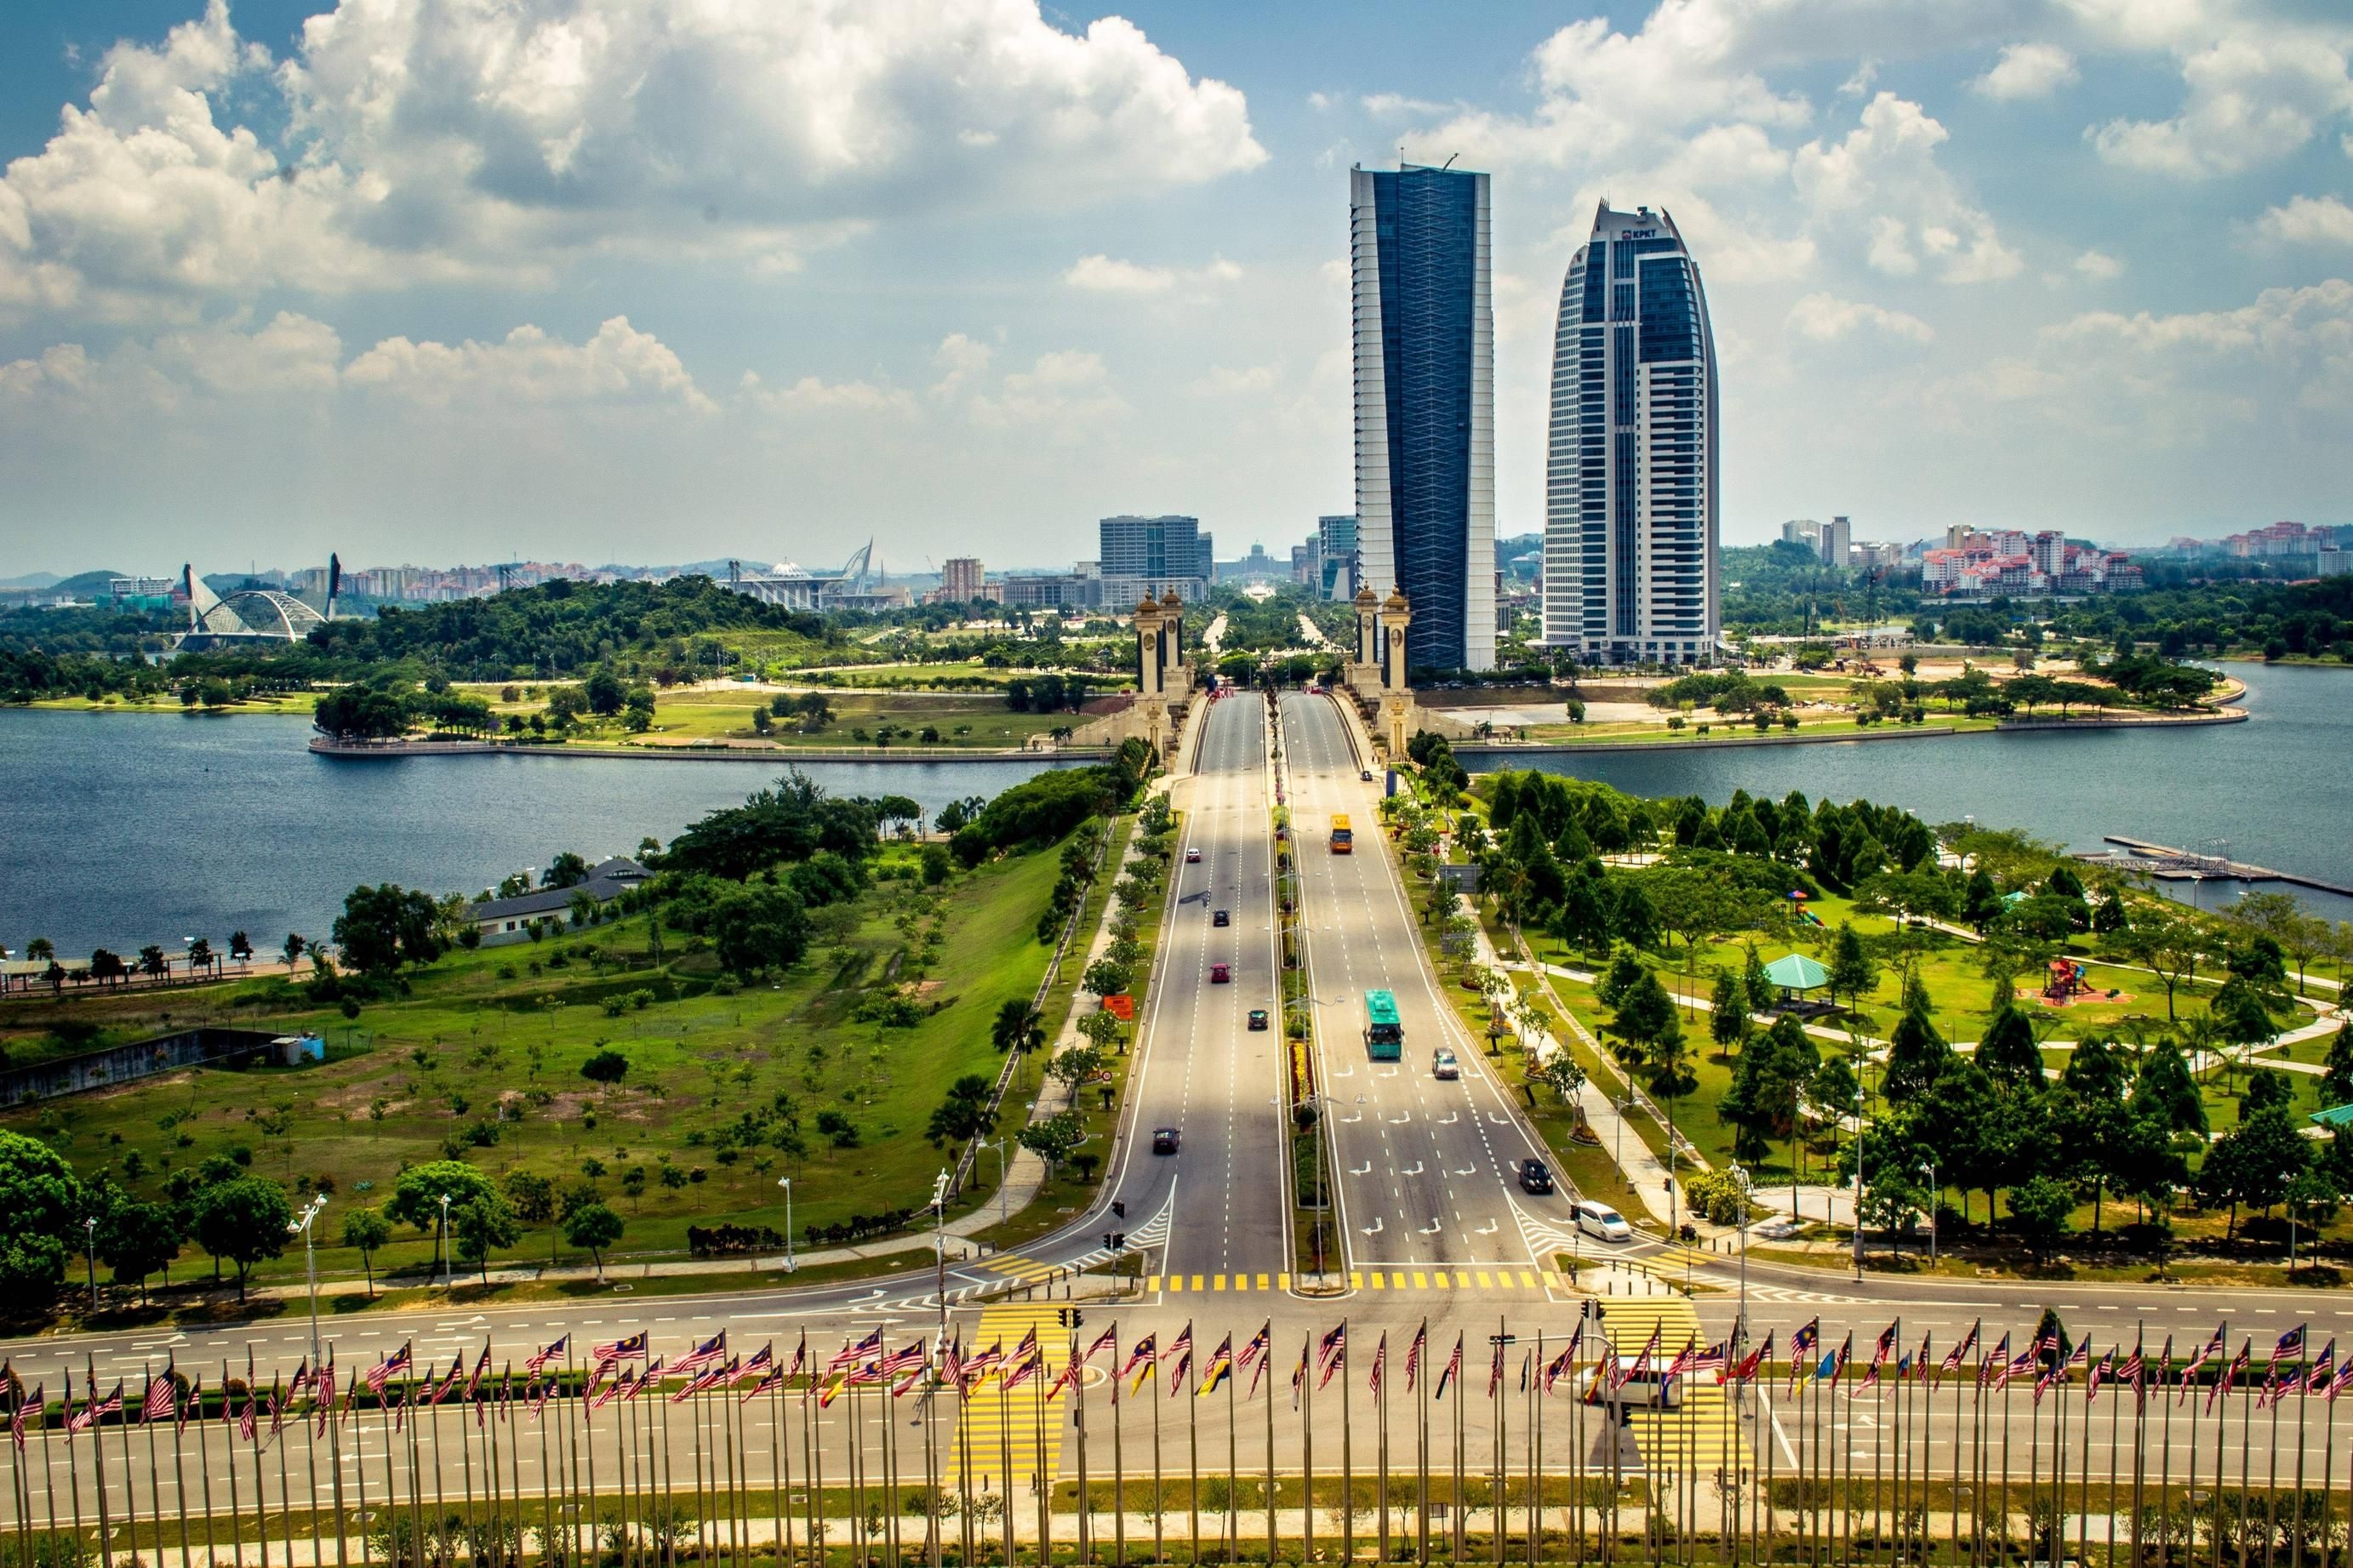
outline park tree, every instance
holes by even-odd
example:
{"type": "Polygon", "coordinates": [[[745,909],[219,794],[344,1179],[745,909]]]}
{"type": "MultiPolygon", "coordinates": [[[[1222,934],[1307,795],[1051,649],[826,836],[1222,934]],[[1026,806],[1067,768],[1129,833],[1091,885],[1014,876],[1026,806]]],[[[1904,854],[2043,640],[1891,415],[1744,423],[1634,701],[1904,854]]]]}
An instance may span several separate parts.
{"type": "Polygon", "coordinates": [[[2010,1191],[2010,1215],[2021,1238],[2039,1263],[2048,1260],[2065,1234],[2075,1203],[2075,1194],[2068,1184],[2046,1175],[2036,1175],[2010,1191]]]}
{"type": "Polygon", "coordinates": [[[1795,1018],[1784,1014],[1744,1051],[1736,1065],[1731,1086],[1719,1105],[1719,1116],[1736,1125],[1736,1154],[1754,1163],[1766,1158],[1771,1140],[1785,1139],[1790,1142],[1790,1173],[1793,1193],[1797,1178],[1798,1108],[1804,1088],[1820,1066],[1820,1050],[1795,1018]]]}
{"type": "Polygon", "coordinates": [[[512,1206],[495,1184],[483,1173],[461,1161],[441,1160],[415,1166],[398,1175],[392,1196],[382,1205],[386,1218],[396,1224],[410,1224],[421,1234],[433,1231],[443,1219],[442,1199],[447,1196],[448,1220],[458,1255],[476,1262],[484,1258],[490,1246],[512,1246],[521,1234],[512,1206]],[[481,1251],[467,1250],[470,1240],[482,1242],[481,1251]]]}
{"type": "Polygon", "coordinates": [[[1016,1050],[1025,1053],[1037,1049],[1045,1043],[1046,1034],[1042,1015],[1025,998],[1008,998],[1001,1005],[991,1023],[991,1041],[999,1052],[1016,1050]]]}
{"type": "Polygon", "coordinates": [[[1841,921],[1833,942],[1827,984],[1833,998],[1843,993],[1852,1005],[1860,1006],[1864,997],[1876,989],[1879,980],[1879,967],[1851,924],[1841,921]]]}
{"type": "Polygon", "coordinates": [[[564,1221],[563,1228],[565,1240],[575,1247],[590,1250],[600,1279],[603,1276],[602,1253],[619,1241],[624,1232],[624,1222],[618,1215],[601,1202],[590,1201],[573,1207],[564,1221]]]}
{"type": "Polygon", "coordinates": [[[2209,1126],[2203,1099],[2179,1048],[2170,1038],[2160,1040],[2144,1055],[2135,1075],[2131,1100],[2135,1114],[2160,1121],[2170,1133],[2193,1135],[2202,1145],[2209,1126]]]}
{"type": "Polygon", "coordinates": [[[162,1271],[168,1285],[169,1264],[180,1255],[183,1238],[171,1209],[162,1205],[133,1200],[116,1203],[101,1221],[97,1232],[98,1256],[108,1266],[117,1283],[134,1282],[139,1288],[142,1306],[147,1300],[146,1281],[150,1276],[162,1271]]]}
{"type": "Polygon", "coordinates": [[[215,1183],[199,1190],[194,1201],[195,1238],[216,1259],[227,1259],[236,1265],[239,1300],[244,1300],[249,1269],[257,1263],[280,1256],[287,1246],[293,1215],[283,1191],[276,1183],[257,1177],[242,1176],[215,1183]]]}
{"type": "Polygon", "coordinates": [[[993,1132],[998,1118],[988,1103],[992,1087],[988,1079],[979,1074],[966,1074],[954,1081],[940,1105],[933,1111],[925,1135],[935,1148],[950,1142],[963,1143],[993,1132]]]}
{"type": "Polygon", "coordinates": [[[37,1309],[49,1303],[60,1285],[86,1200],[83,1187],[67,1163],[46,1144],[13,1132],[0,1131],[0,1298],[19,1308],[37,1309]]]}
{"type": "Polygon", "coordinates": [[[2000,916],[2003,908],[2000,891],[1990,873],[1980,866],[1971,873],[1964,888],[1960,911],[1961,919],[1981,934],[2000,916]]]}
{"type": "Polygon", "coordinates": [[[2063,1068],[2050,1107],[2053,1142],[2074,1181],[2091,1187],[2094,1209],[2093,1233],[2100,1231],[2105,1194],[2109,1183],[2123,1174],[2116,1161],[2133,1125],[2127,1097],[2131,1078],[2130,1066],[2108,1040],[2095,1036],[2077,1043],[2063,1068]]]}
{"type": "Polygon", "coordinates": [[[554,1184],[545,1176],[525,1170],[516,1170],[507,1173],[503,1179],[504,1192],[518,1218],[528,1224],[543,1224],[554,1217],[556,1198],[554,1184]]]}
{"type": "Polygon", "coordinates": [[[1060,1164],[1070,1158],[1085,1138],[1083,1120],[1074,1111],[1066,1110],[1027,1124],[1017,1136],[1018,1143],[1046,1163],[1048,1180],[1052,1179],[1060,1164]]]}
{"type": "Polygon", "coordinates": [[[1930,998],[1924,984],[1915,975],[1905,984],[1901,1014],[1891,1035],[1882,1089],[1890,1102],[1900,1106],[1919,1103],[1957,1058],[1948,1044],[1932,1024],[1930,998]]]}
{"type": "Polygon", "coordinates": [[[2043,1081],[2043,1063],[2031,1021],[2017,1006],[2011,993],[2011,983],[2006,976],[1998,979],[1993,1008],[1975,1055],[1978,1065],[2000,1086],[2014,1090],[2023,1088],[2039,1089],[2043,1081]]]}
{"type": "Polygon", "coordinates": [[[2102,949],[2111,955],[2149,970],[2165,987],[2169,1022],[2178,1018],[2177,998],[2179,988],[2194,980],[2206,940],[2193,922],[2166,909],[2147,910],[2126,926],[2102,937],[2102,949]]]}
{"type": "Polygon", "coordinates": [[[1106,956],[1094,961],[1087,966],[1081,983],[1083,989],[1100,997],[1126,993],[1132,982],[1132,975],[1127,967],[1106,956]]]}
{"type": "Polygon", "coordinates": [[[392,1226],[377,1207],[363,1206],[353,1209],[343,1216],[340,1239],[342,1246],[358,1250],[362,1255],[368,1298],[374,1300],[373,1255],[391,1242],[392,1226]]]}
{"type": "Polygon", "coordinates": [[[626,1079],[630,1065],[628,1058],[621,1052],[608,1048],[599,1048],[585,1059],[580,1069],[581,1075],[610,1090],[617,1088],[626,1079]]]}
{"type": "Polygon", "coordinates": [[[453,1203],[449,1212],[457,1256],[477,1266],[483,1282],[487,1283],[487,1257],[493,1248],[514,1247],[522,1238],[522,1227],[511,1205],[492,1189],[491,1199],[474,1198],[461,1204],[453,1203]]]}
{"type": "Polygon", "coordinates": [[[345,897],[344,912],[333,921],[332,937],[349,966],[373,977],[388,977],[403,966],[430,963],[443,950],[436,932],[438,915],[435,902],[428,895],[388,883],[379,886],[360,885],[345,897]]]}
{"type": "Polygon", "coordinates": [[[1725,968],[1716,973],[1712,993],[1709,1026],[1711,1038],[1725,1053],[1736,1053],[1745,1046],[1753,1029],[1750,996],[1739,973],[1725,968]]]}
{"type": "Polygon", "coordinates": [[[2213,1205],[2228,1203],[2230,1210],[2225,1239],[2233,1236],[2241,1205],[2265,1212],[2283,1200],[2295,1178],[2304,1171],[2312,1158],[2311,1146],[2300,1134],[2285,1109],[2274,1103],[2251,1110],[2236,1127],[2214,1142],[2198,1173],[2197,1187],[2201,1202],[2213,1205]]]}
{"type": "Polygon", "coordinates": [[[2342,1024],[2333,1038],[2324,1064],[2320,1086],[2324,1097],[2329,1106],[2340,1106],[2353,1101],[2353,1019],[2342,1024]]]}
{"type": "Polygon", "coordinates": [[[788,888],[755,884],[731,890],[712,906],[709,921],[712,942],[721,964],[745,981],[766,971],[790,969],[806,952],[811,931],[803,900],[788,888]]]}

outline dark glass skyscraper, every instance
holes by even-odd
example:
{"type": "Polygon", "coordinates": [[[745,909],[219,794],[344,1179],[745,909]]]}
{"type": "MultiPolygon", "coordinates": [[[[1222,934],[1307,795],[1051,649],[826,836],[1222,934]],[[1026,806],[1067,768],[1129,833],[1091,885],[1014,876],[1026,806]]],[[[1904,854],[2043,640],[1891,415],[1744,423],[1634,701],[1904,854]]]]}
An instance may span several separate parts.
{"type": "Polygon", "coordinates": [[[1596,663],[1689,663],[1709,657],[1720,630],[1717,384],[1712,333],[1698,270],[1668,214],[1613,212],[1604,203],[1567,274],[1557,318],[1548,451],[1544,584],[1544,641],[1596,663]]]}
{"type": "Polygon", "coordinates": [[[1493,331],[1488,175],[1406,164],[1393,173],[1353,169],[1351,203],[1356,510],[1362,581],[1382,598],[1400,588],[1411,605],[1410,661],[1417,668],[1490,668],[1494,658],[1493,331]]]}

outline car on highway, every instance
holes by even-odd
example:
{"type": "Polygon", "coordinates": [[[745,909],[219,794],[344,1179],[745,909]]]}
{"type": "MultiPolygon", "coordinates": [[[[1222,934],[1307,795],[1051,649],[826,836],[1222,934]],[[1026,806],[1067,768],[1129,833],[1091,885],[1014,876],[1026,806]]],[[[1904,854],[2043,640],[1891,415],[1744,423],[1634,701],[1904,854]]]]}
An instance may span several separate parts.
{"type": "Polygon", "coordinates": [[[1269,1026],[1269,1016],[1266,1009],[1251,1009],[1248,1016],[1248,1028],[1251,1031],[1265,1031],[1269,1026]]]}
{"type": "Polygon", "coordinates": [[[1432,1074],[1434,1079],[1440,1080],[1457,1080],[1461,1075],[1458,1058],[1449,1048],[1440,1047],[1434,1051],[1432,1060],[1432,1074]]]}
{"type": "Polygon", "coordinates": [[[1172,1155],[1178,1152],[1181,1140],[1179,1130],[1174,1127],[1160,1127],[1154,1131],[1152,1141],[1153,1152],[1156,1155],[1172,1155]]]}
{"type": "Polygon", "coordinates": [[[1372,771],[1368,769],[1360,770],[1360,782],[1372,782],[1374,778],[1372,771]]]}
{"type": "Polygon", "coordinates": [[[1518,1182],[1524,1191],[1532,1194],[1546,1194],[1554,1192],[1554,1180],[1548,1168],[1543,1160],[1529,1158],[1522,1161],[1518,1172],[1518,1182]]]}
{"type": "Polygon", "coordinates": [[[1210,983],[1214,984],[1230,984],[1231,978],[1229,965],[1224,963],[1212,964],[1210,972],[1210,983]]]}
{"type": "Polygon", "coordinates": [[[1202,854],[1200,848],[1187,847],[1185,855],[1187,864],[1197,864],[1202,861],[1202,854]]]}
{"type": "Polygon", "coordinates": [[[1213,927],[1226,927],[1230,925],[1230,918],[1229,910],[1220,908],[1213,910],[1213,927]]]}
{"type": "Polygon", "coordinates": [[[1608,1242],[1623,1242],[1632,1239],[1632,1228],[1617,1211],[1606,1205],[1589,1201],[1581,1201],[1576,1206],[1576,1221],[1578,1230],[1587,1235],[1608,1242]]]}

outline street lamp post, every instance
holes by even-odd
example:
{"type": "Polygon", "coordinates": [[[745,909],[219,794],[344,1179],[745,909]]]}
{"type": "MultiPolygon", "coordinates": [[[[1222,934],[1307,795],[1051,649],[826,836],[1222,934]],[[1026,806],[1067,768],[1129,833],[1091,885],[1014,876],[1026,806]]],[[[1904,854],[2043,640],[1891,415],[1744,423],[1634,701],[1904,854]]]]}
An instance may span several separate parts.
{"type": "Polygon", "coordinates": [[[98,1289],[95,1275],[94,1251],[96,1218],[92,1216],[85,1216],[86,1247],[90,1308],[91,1315],[96,1316],[99,1305],[98,1289]]]}
{"type": "Polygon", "coordinates": [[[791,1177],[780,1178],[779,1184],[785,1194],[785,1214],[786,1221],[785,1235],[786,1243],[786,1271],[789,1274],[797,1271],[794,1248],[791,1177]]]}
{"type": "MultiPolygon", "coordinates": [[[[304,1241],[310,1317],[311,1363],[314,1376],[324,1376],[324,1368],[318,1310],[314,1226],[328,1203],[324,1194],[317,1194],[288,1229],[301,1236],[304,1241]]],[[[331,1460],[337,1525],[335,1543],[339,1568],[348,1562],[343,1526],[344,1504],[341,1467],[339,1422],[330,1420],[331,1460]]],[[[326,1394],[331,1404],[335,1393],[329,1384],[326,1394]]]]}
{"type": "Polygon", "coordinates": [[[445,1193],[439,1196],[438,1202],[441,1211],[441,1218],[438,1240],[441,1252],[445,1290],[454,1289],[454,1273],[450,1262],[450,1252],[448,1232],[448,1215],[451,1195],[445,1193]]]}
{"type": "Polygon", "coordinates": [[[1941,1190],[1936,1178],[1936,1167],[1933,1159],[1924,1159],[1920,1169],[1929,1183],[1928,1215],[1931,1248],[1931,1267],[1933,1272],[1937,1263],[1937,1206],[1941,1190]]]}
{"type": "Polygon", "coordinates": [[[1855,1093],[1855,1170],[1852,1203],[1854,1278],[1858,1283],[1862,1278],[1863,1256],[1864,1135],[1864,1095],[1861,1073],[1856,1073],[1857,1086],[1855,1093]]]}
{"type": "Polygon", "coordinates": [[[1749,1217],[1746,1213],[1752,1187],[1752,1178],[1745,1166],[1736,1163],[1731,1166],[1731,1174],[1736,1185],[1739,1205],[1739,1255],[1740,1302],[1736,1343],[1745,1342],[1746,1331],[1746,1268],[1749,1217]]]}
{"type": "Polygon", "coordinates": [[[944,1345],[947,1333],[947,1307],[944,1286],[945,1243],[944,1222],[944,1206],[951,1177],[948,1170],[944,1167],[936,1177],[931,1205],[934,1215],[936,1259],[935,1289],[939,1322],[939,1338],[936,1343],[944,1345]]]}

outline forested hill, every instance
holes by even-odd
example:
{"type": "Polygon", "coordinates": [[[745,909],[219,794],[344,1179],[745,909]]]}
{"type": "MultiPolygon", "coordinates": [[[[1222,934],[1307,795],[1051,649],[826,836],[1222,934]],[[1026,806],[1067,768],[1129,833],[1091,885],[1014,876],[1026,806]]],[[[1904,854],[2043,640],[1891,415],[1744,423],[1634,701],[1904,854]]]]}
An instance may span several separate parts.
{"type": "Polygon", "coordinates": [[[699,575],[656,584],[628,582],[592,585],[559,580],[492,596],[418,607],[385,606],[375,619],[339,621],[313,630],[303,648],[343,677],[388,663],[408,662],[459,681],[562,676],[619,659],[639,666],[649,675],[670,666],[686,674],[700,661],[691,639],[715,632],[765,631],[813,652],[837,638],[822,616],[761,604],[699,575]]]}

